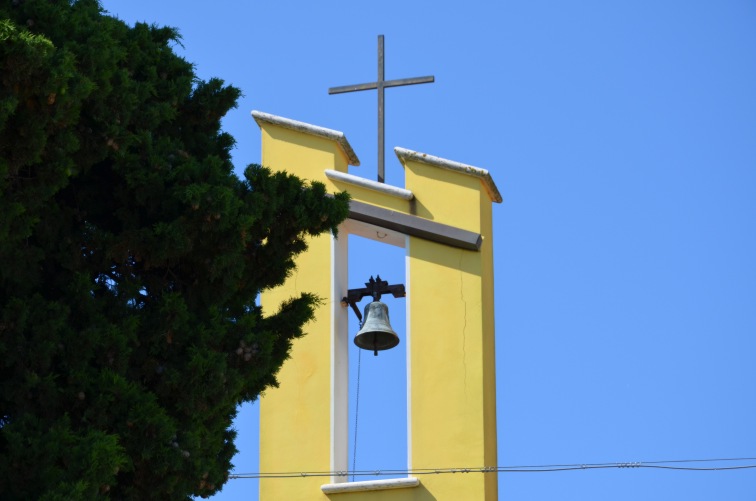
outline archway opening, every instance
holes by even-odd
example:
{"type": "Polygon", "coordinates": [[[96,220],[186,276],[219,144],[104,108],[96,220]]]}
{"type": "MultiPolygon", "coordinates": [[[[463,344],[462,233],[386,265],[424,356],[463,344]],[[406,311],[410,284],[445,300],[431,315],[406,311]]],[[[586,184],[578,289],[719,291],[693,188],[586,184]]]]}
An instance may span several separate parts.
{"type": "MultiPolygon", "coordinates": [[[[349,318],[349,406],[348,469],[358,473],[349,476],[348,481],[356,481],[406,477],[408,454],[407,425],[407,342],[406,315],[407,299],[395,298],[389,293],[380,298],[388,307],[391,327],[400,338],[399,345],[389,350],[379,351],[376,357],[373,352],[358,348],[353,341],[360,327],[357,317],[351,311],[349,318]]],[[[396,245],[396,239],[392,245],[380,240],[381,232],[376,232],[377,238],[371,239],[353,234],[349,235],[348,282],[350,289],[362,288],[371,276],[377,276],[391,284],[405,284],[405,249],[396,245]]],[[[372,299],[366,297],[358,305],[362,313],[372,299]]]]}

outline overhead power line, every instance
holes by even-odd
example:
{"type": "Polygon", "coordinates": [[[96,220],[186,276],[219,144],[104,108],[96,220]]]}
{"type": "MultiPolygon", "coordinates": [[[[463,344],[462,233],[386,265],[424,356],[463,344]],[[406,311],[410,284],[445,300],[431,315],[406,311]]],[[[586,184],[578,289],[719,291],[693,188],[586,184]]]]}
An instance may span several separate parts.
{"type": "Polygon", "coordinates": [[[295,478],[343,476],[373,476],[422,475],[480,473],[536,473],[604,469],[618,469],[637,468],[694,471],[715,471],[756,469],[756,464],[694,466],[690,463],[715,463],[745,461],[756,461],[756,457],[741,458],[691,459],[656,461],[599,463],[586,463],[539,465],[511,466],[500,466],[461,468],[398,469],[388,470],[331,471],[313,472],[270,472],[238,473],[230,474],[228,479],[295,478]]]}

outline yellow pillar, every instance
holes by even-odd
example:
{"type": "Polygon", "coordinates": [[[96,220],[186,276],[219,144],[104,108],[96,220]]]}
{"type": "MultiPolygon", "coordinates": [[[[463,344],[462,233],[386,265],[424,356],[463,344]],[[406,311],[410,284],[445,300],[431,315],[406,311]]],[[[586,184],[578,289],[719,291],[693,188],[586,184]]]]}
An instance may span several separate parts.
{"type": "MultiPolygon", "coordinates": [[[[493,255],[491,201],[502,201],[495,186],[485,171],[435,157],[397,148],[397,153],[405,168],[406,186],[416,196],[417,215],[480,234],[482,238],[480,249],[476,251],[457,248],[415,237],[409,237],[408,296],[410,342],[408,366],[411,394],[411,464],[413,469],[453,467],[491,467],[497,465],[493,276],[493,255]]],[[[497,477],[495,473],[466,473],[422,476],[422,485],[438,499],[497,500],[497,477]]]]}
{"type": "MultiPolygon", "coordinates": [[[[337,357],[333,350],[338,347],[347,348],[346,311],[338,304],[346,289],[346,270],[333,265],[340,259],[346,260],[346,236],[336,241],[328,234],[308,240],[308,250],[296,259],[297,268],[284,285],[262,294],[261,303],[264,311],[275,312],[282,302],[303,292],[314,293],[325,300],[316,310],[314,321],[307,325],[307,336],[294,341],[290,359],[282,367],[277,377],[281,387],[268,389],[260,400],[260,470],[268,472],[318,472],[346,469],[346,442],[334,444],[333,431],[346,426],[346,388],[348,373],[345,353],[337,357]],[[338,370],[341,377],[334,377],[330,372],[338,370]],[[340,340],[331,339],[335,335],[341,335],[340,340]],[[338,382],[333,388],[332,379],[338,382]]],[[[252,112],[262,131],[262,165],[278,170],[285,170],[304,179],[328,183],[325,170],[346,171],[349,164],[359,164],[358,160],[342,133],[256,112],[252,112]]],[[[291,480],[260,480],[260,500],[291,500],[324,498],[319,487],[329,478],[311,477],[291,480]]]]}
{"type": "Polygon", "coordinates": [[[491,203],[502,201],[488,171],[399,148],[395,150],[405,168],[406,188],[395,187],[348,175],[347,166],[359,163],[342,133],[253,111],[262,132],[262,164],[326,184],[331,191],[346,190],[353,196],[350,219],[342,226],[338,240],[324,235],[310,240],[308,250],[297,259],[297,270],[283,286],[262,295],[263,309],[273,312],[283,300],[305,291],[325,298],[304,338],[295,341],[291,356],[279,373],[280,388],[266,390],[261,400],[260,439],[260,468],[262,472],[335,472],[347,470],[347,351],[350,341],[347,331],[348,309],[339,304],[347,292],[347,233],[356,233],[370,238],[378,228],[389,243],[406,248],[408,416],[408,467],[412,470],[444,468],[471,468],[478,472],[417,476],[410,474],[407,479],[349,483],[344,475],[287,479],[260,479],[261,500],[422,500],[497,499],[497,474],[480,472],[481,468],[496,466],[496,438],[492,220],[491,203]]]}

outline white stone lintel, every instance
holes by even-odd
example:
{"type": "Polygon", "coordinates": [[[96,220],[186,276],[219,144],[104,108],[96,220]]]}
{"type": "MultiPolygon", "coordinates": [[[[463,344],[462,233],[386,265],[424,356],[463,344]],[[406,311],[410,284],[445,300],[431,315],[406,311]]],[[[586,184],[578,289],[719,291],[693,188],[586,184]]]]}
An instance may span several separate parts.
{"type": "Polygon", "coordinates": [[[360,161],[345,136],[342,132],[286,118],[254,110],[250,113],[260,127],[263,123],[267,123],[275,125],[300,132],[317,136],[332,140],[338,143],[348,160],[350,165],[356,166],[360,166],[360,161]]]}
{"type": "Polygon", "coordinates": [[[501,203],[502,198],[490,174],[487,170],[423,153],[422,153],[399,147],[395,147],[394,150],[397,156],[404,166],[407,161],[415,161],[460,173],[470,175],[479,178],[486,190],[492,202],[501,203]]]}
{"type": "Polygon", "coordinates": [[[391,185],[370,180],[350,174],[329,169],[324,171],[328,178],[333,181],[338,181],[389,195],[405,200],[411,200],[415,197],[411,191],[391,185]]]}
{"type": "Polygon", "coordinates": [[[420,484],[419,479],[410,477],[408,478],[388,479],[365,481],[327,484],[322,485],[321,489],[323,493],[328,494],[346,493],[351,492],[370,491],[416,487],[420,484]]]}

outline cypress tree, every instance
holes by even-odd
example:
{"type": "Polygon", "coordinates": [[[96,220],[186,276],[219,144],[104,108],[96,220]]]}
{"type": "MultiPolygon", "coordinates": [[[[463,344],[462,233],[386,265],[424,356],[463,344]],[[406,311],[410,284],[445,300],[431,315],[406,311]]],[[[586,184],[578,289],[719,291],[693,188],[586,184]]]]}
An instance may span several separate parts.
{"type": "Polygon", "coordinates": [[[181,499],[211,496],[225,484],[235,450],[231,424],[240,403],[254,401],[262,390],[276,383],[275,375],[319,300],[308,293],[291,299],[276,312],[262,311],[255,301],[259,291],[280,284],[293,269],[295,256],[306,248],[305,237],[331,231],[347,216],[347,195],[326,196],[325,186],[255,165],[247,166],[242,180],[234,175],[230,152],[235,140],[221,130],[220,119],[237,104],[239,90],[216,79],[199,81],[191,65],[171,50],[180,38],[174,29],[137,23],[133,27],[105,14],[96,0],[0,0],[0,359],[0,499],[87,499],[103,495],[119,499],[181,499]]]}

